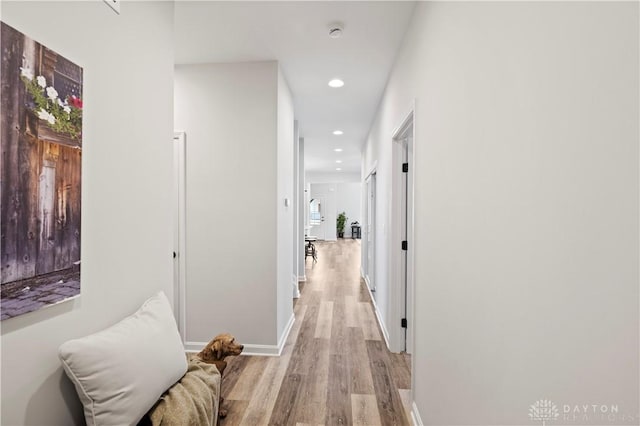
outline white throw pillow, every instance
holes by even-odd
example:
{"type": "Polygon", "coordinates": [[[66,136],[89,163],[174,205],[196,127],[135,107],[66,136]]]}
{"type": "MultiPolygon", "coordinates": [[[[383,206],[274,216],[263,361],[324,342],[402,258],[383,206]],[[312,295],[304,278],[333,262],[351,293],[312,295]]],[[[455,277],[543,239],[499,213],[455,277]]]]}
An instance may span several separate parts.
{"type": "Polygon", "coordinates": [[[88,426],[119,425],[135,425],[166,390],[179,380],[187,372],[187,363],[184,350],[170,305],[164,293],[160,292],[145,302],[137,312],[111,327],[86,337],[65,342],[59,349],[59,355],[66,373],[72,381],[83,404],[86,421],[88,426]]]}

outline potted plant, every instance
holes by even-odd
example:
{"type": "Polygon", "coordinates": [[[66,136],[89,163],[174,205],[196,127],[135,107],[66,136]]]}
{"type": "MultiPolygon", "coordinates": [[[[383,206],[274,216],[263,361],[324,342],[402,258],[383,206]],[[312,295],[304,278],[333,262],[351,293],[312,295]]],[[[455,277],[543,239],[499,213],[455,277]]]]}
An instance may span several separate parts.
{"type": "Polygon", "coordinates": [[[345,212],[343,212],[337,215],[337,231],[339,239],[344,237],[345,222],[346,224],[347,218],[345,212]]]}

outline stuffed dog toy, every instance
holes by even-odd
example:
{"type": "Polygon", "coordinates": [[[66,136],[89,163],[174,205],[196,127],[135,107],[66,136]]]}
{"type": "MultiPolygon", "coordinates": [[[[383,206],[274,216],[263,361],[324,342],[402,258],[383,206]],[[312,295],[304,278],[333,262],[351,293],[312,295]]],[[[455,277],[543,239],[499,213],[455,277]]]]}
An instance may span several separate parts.
{"type": "MultiPolygon", "coordinates": [[[[228,356],[236,356],[241,354],[244,348],[243,344],[239,344],[235,341],[235,337],[228,333],[224,333],[218,335],[202,349],[197,355],[204,363],[215,364],[222,377],[227,364],[225,360],[228,356]]],[[[225,417],[227,414],[227,410],[222,408],[222,406],[224,399],[220,395],[219,408],[219,413],[220,417],[225,417]]]]}

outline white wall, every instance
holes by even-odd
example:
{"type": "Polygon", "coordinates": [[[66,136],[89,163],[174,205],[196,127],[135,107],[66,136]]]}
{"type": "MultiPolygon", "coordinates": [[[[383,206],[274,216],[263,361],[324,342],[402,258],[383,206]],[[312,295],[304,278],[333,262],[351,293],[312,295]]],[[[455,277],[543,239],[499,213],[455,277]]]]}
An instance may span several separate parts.
{"type": "Polygon", "coordinates": [[[297,273],[294,275],[294,216],[296,211],[294,201],[294,147],[295,135],[293,98],[281,70],[277,68],[277,164],[277,263],[277,341],[284,344],[283,339],[286,326],[293,321],[292,287],[297,285],[297,273]]]}
{"type": "Polygon", "coordinates": [[[172,299],[172,190],[173,4],[168,2],[123,3],[119,17],[103,2],[12,2],[2,1],[2,20],[78,64],[84,68],[83,176],[82,189],[82,289],[80,298],[2,322],[2,416],[1,423],[7,425],[57,425],[84,424],[83,413],[75,390],[64,374],[56,350],[64,341],[94,332],[113,324],[136,310],[145,299],[162,290],[172,299]]]}
{"type": "MultiPolygon", "coordinates": [[[[351,234],[350,222],[357,221],[361,222],[361,189],[362,185],[359,183],[310,183],[310,199],[322,197],[325,202],[323,209],[324,213],[325,239],[329,241],[333,241],[337,240],[337,230],[336,223],[337,215],[344,211],[347,216],[347,222],[345,226],[345,236],[350,238],[351,234]]],[[[310,235],[318,236],[318,232],[316,227],[312,227],[310,231],[310,235]]]]}
{"type": "MultiPolygon", "coordinates": [[[[579,419],[572,424],[629,424],[638,422],[639,333],[638,246],[639,166],[638,3],[419,2],[367,142],[363,170],[378,162],[379,221],[389,227],[391,136],[416,98],[415,171],[415,307],[414,398],[423,422],[430,425],[491,424],[508,425],[533,423],[528,416],[528,407],[540,398],[551,399],[563,413],[563,404],[616,404],[628,420],[604,421],[596,415],[579,419]]],[[[388,286],[383,275],[378,275],[378,288],[388,286]]]]}
{"type": "Polygon", "coordinates": [[[355,221],[362,223],[361,216],[361,201],[362,183],[336,183],[336,209],[337,213],[345,212],[347,219],[345,227],[345,237],[351,237],[351,229],[350,224],[355,221]]]}
{"type": "MultiPolygon", "coordinates": [[[[353,182],[351,179],[351,174],[340,175],[315,173],[311,174],[307,173],[305,179],[309,186],[310,195],[307,201],[321,196],[325,198],[324,219],[326,233],[325,239],[329,241],[334,241],[337,239],[336,220],[338,213],[345,212],[347,216],[347,223],[345,226],[345,237],[351,237],[351,222],[357,221],[362,223],[361,216],[361,195],[362,185],[359,181],[359,177],[354,177],[353,182]]],[[[308,235],[317,236],[318,231],[317,227],[312,227],[308,235]]],[[[307,207],[307,215],[310,214],[307,207]]]]}
{"type": "Polygon", "coordinates": [[[349,182],[354,183],[361,182],[361,176],[359,172],[306,172],[305,176],[307,181],[313,183],[332,183],[349,182]]]}
{"type": "Polygon", "coordinates": [[[175,126],[187,134],[186,175],[187,268],[186,275],[186,348],[195,349],[220,332],[230,332],[246,345],[248,353],[255,350],[257,344],[274,349],[292,312],[291,304],[293,208],[284,206],[284,198],[293,198],[293,115],[290,96],[284,82],[280,82],[277,62],[222,64],[178,65],[175,74],[175,126]]]}

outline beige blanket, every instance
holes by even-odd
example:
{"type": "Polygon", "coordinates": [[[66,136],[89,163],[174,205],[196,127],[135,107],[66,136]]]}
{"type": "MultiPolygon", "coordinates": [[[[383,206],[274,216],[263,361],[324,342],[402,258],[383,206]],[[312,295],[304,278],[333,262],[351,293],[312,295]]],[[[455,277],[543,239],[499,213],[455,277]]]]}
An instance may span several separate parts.
{"type": "Polygon", "coordinates": [[[202,426],[206,425],[215,426],[217,422],[219,397],[221,378],[220,374],[214,365],[205,363],[196,358],[190,358],[187,373],[174,385],[166,392],[162,396],[158,402],[148,413],[152,425],[174,426],[202,426]]]}

